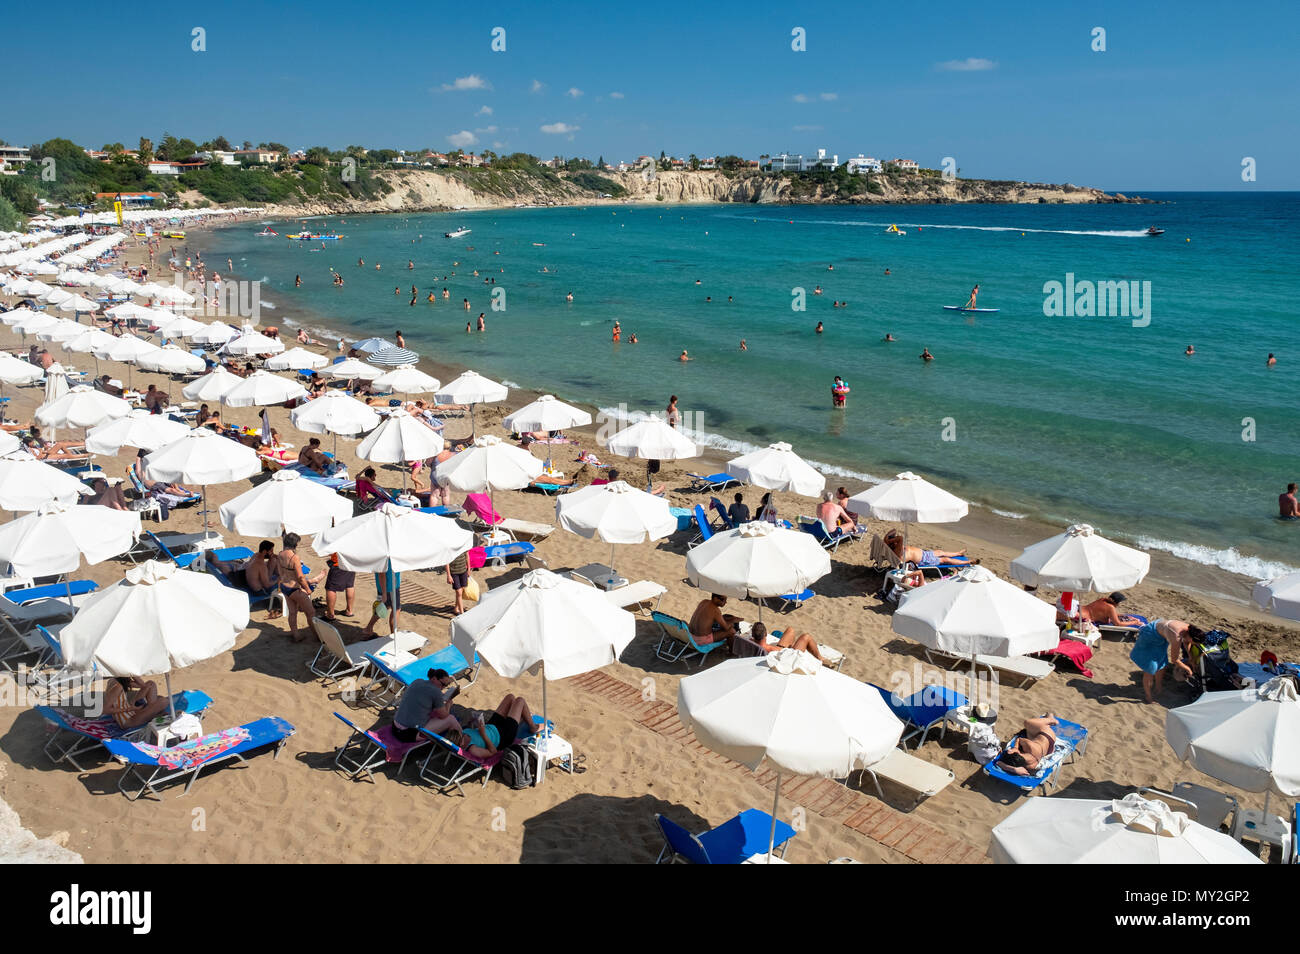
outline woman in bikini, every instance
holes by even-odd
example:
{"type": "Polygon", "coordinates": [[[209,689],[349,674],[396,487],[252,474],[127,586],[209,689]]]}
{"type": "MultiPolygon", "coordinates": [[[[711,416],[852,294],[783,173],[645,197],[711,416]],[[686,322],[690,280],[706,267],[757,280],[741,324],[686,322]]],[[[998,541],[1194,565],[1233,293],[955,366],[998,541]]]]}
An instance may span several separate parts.
{"type": "Polygon", "coordinates": [[[282,538],[284,548],[277,556],[279,576],[278,584],[287,604],[290,633],[295,642],[302,642],[306,637],[298,633],[297,618],[299,612],[303,613],[309,626],[315,614],[310,593],[312,586],[324,579],[325,571],[309,579],[304,573],[296,549],[300,542],[299,534],[289,533],[282,538]]]}
{"type": "Polygon", "coordinates": [[[969,560],[964,551],[927,550],[912,546],[904,546],[902,534],[895,530],[890,530],[884,538],[884,542],[903,562],[910,562],[918,566],[962,565],[977,564],[978,560],[969,560]]]}
{"type": "Polygon", "coordinates": [[[119,727],[126,729],[142,726],[169,708],[169,700],[158,696],[156,684],[152,681],[145,681],[137,677],[117,677],[106,680],[103,704],[104,712],[112,717],[119,727]]]}
{"type": "Polygon", "coordinates": [[[1036,773],[1042,760],[1055,750],[1058,739],[1052,727],[1059,723],[1051,712],[1043,717],[1026,719],[1023,731],[1017,734],[1012,743],[998,758],[997,762],[1001,768],[1010,773],[1023,776],[1030,776],[1036,773]]]}

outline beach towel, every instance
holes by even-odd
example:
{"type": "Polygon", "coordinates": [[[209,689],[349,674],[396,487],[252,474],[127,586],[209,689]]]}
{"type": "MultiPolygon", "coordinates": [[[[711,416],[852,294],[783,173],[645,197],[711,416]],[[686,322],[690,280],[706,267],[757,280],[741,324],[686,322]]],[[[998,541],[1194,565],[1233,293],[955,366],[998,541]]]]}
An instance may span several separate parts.
{"type": "Polygon", "coordinates": [[[413,742],[403,742],[395,737],[392,724],[388,724],[378,729],[372,730],[366,734],[384,747],[386,761],[390,763],[401,763],[412,750],[428,744],[428,737],[419,737],[413,742]]]}
{"type": "Polygon", "coordinates": [[[1077,640],[1062,638],[1055,649],[1034,655],[1058,659],[1062,657],[1066,659],[1085,677],[1092,678],[1093,672],[1085,665],[1093,654],[1092,649],[1086,644],[1077,640]]]}
{"type": "Polygon", "coordinates": [[[163,748],[153,745],[141,743],[136,745],[139,750],[156,758],[159,765],[171,770],[187,769],[207,761],[220,754],[241,744],[250,738],[250,733],[246,728],[240,727],[225,730],[196,740],[181,743],[173,747],[163,748]]]}
{"type": "Polygon", "coordinates": [[[468,564],[471,570],[478,569],[484,566],[486,562],[485,548],[481,546],[472,548],[467,552],[468,564]]]}
{"type": "Polygon", "coordinates": [[[471,493],[466,495],[463,507],[464,511],[472,516],[476,516],[491,526],[500,523],[504,518],[494,510],[490,499],[486,494],[476,493],[471,493]]]}
{"type": "Polygon", "coordinates": [[[119,737],[123,731],[111,716],[105,716],[94,718],[87,718],[72,714],[62,709],[54,709],[66,724],[68,729],[91,737],[103,739],[119,737]]]}

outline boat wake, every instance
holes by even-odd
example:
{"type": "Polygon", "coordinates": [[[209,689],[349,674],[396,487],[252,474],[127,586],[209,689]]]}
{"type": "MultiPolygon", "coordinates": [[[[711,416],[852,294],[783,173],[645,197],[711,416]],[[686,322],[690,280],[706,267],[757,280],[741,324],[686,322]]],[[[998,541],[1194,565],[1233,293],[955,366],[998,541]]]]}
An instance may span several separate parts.
{"type": "MultiPolygon", "coordinates": [[[[964,230],[998,232],[1012,232],[1040,234],[1084,235],[1119,238],[1147,237],[1146,229],[1126,230],[1081,230],[1024,228],[1011,226],[994,226],[920,223],[896,223],[901,227],[905,226],[909,229],[964,230]]],[[[807,224],[855,227],[888,228],[894,226],[894,222],[817,220],[809,220],[807,224]]]]}

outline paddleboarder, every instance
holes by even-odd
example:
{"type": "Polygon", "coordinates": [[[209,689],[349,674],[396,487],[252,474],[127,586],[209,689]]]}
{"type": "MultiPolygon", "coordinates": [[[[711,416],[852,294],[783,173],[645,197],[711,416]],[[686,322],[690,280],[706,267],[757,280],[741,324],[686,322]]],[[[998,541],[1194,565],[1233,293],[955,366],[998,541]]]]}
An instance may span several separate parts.
{"type": "Polygon", "coordinates": [[[975,309],[977,297],[979,290],[979,284],[977,283],[972,290],[968,301],[964,307],[967,309],[975,309]]]}

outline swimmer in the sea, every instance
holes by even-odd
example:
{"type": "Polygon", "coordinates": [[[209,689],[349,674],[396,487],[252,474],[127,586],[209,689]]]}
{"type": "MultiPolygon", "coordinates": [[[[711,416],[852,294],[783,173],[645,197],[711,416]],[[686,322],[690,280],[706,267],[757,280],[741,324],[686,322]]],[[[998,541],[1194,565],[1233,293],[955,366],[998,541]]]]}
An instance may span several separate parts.
{"type": "Polygon", "coordinates": [[[1196,352],[1194,346],[1189,344],[1185,350],[1185,355],[1189,356],[1193,356],[1196,352]]]}
{"type": "Polygon", "coordinates": [[[705,301],[707,302],[711,302],[712,300],[711,296],[706,296],[705,301]]]}
{"type": "Polygon", "coordinates": [[[890,275],[891,273],[890,269],[886,268],[884,271],[885,276],[886,275],[890,275]]]}
{"type": "Polygon", "coordinates": [[[485,313],[480,313],[477,319],[477,327],[480,332],[485,330],[485,313]]]}
{"type": "Polygon", "coordinates": [[[471,307],[470,303],[467,297],[463,301],[463,306],[464,310],[469,311],[471,307]]]}
{"type": "Polygon", "coordinates": [[[571,291],[566,296],[566,301],[571,302],[575,299],[571,291]]]}
{"type": "Polygon", "coordinates": [[[746,340],[742,338],[740,342],[739,350],[743,352],[748,350],[746,340]]]}
{"type": "Polygon", "coordinates": [[[824,332],[824,328],[823,324],[820,320],[816,325],[815,332],[817,334],[821,334],[824,332]]]}
{"type": "Polygon", "coordinates": [[[688,355],[688,351],[684,349],[681,353],[679,357],[679,361],[684,362],[692,360],[688,355]]]}
{"type": "Polygon", "coordinates": [[[1277,362],[1275,357],[1273,353],[1269,353],[1266,362],[1266,367],[1274,367],[1277,362]]]}
{"type": "Polygon", "coordinates": [[[613,323],[612,334],[612,340],[617,343],[621,337],[621,327],[619,321],[617,320],[613,323]]]}
{"type": "Polygon", "coordinates": [[[467,321],[466,330],[467,333],[472,333],[472,322],[467,321]]]}
{"type": "Polygon", "coordinates": [[[887,333],[882,340],[886,342],[893,342],[897,340],[891,333],[887,333]]]}
{"type": "Polygon", "coordinates": [[[922,360],[928,362],[933,360],[934,356],[929,352],[928,347],[923,349],[923,351],[920,357],[922,360]]]}
{"type": "Polygon", "coordinates": [[[365,265],[364,259],[359,257],[358,262],[358,266],[361,267],[365,265]]]}
{"type": "Polygon", "coordinates": [[[821,286],[817,285],[814,290],[813,294],[819,296],[823,294],[823,290],[821,286]]]}
{"type": "Polygon", "coordinates": [[[697,286],[702,284],[701,280],[696,278],[695,283],[697,286]]]}
{"type": "Polygon", "coordinates": [[[629,338],[629,342],[632,344],[638,343],[638,338],[635,332],[632,332],[629,338]]]}
{"type": "Polygon", "coordinates": [[[302,283],[300,275],[295,275],[295,287],[300,287],[302,283]]]}

